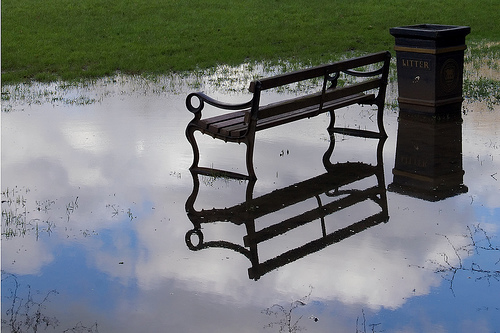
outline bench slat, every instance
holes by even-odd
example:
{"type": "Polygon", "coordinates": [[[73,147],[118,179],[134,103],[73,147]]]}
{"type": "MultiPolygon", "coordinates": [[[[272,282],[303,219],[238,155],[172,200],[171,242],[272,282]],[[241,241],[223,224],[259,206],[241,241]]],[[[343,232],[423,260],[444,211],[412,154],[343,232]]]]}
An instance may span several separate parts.
{"type": "Polygon", "coordinates": [[[224,131],[224,128],[244,121],[245,114],[249,111],[238,111],[222,115],[204,119],[198,120],[191,123],[201,129],[204,133],[217,135],[224,136],[228,136],[228,133],[224,131]]]}
{"type": "Polygon", "coordinates": [[[245,135],[248,129],[248,124],[244,122],[244,117],[242,117],[239,121],[232,124],[231,125],[221,129],[221,134],[224,134],[230,137],[240,137],[245,135]]]}
{"type": "Polygon", "coordinates": [[[224,130],[227,135],[231,137],[239,137],[244,136],[248,128],[248,124],[243,123],[244,117],[241,122],[232,126],[225,128],[224,130]]]}
{"type": "Polygon", "coordinates": [[[366,81],[330,90],[325,91],[324,101],[330,101],[352,95],[360,93],[379,88],[383,81],[379,78],[375,79],[367,80],[366,81]]]}
{"type": "Polygon", "coordinates": [[[206,124],[205,130],[206,128],[207,130],[210,125],[241,117],[242,116],[244,116],[247,111],[236,111],[238,112],[233,112],[221,115],[208,118],[201,120],[201,124],[202,123],[206,124]]]}
{"type": "Polygon", "coordinates": [[[325,103],[321,112],[319,109],[319,105],[312,106],[282,114],[258,120],[256,130],[262,130],[301,119],[314,117],[322,113],[357,103],[361,103],[372,100],[376,96],[373,94],[366,94],[360,93],[355,95],[349,96],[336,100],[325,103]]]}
{"type": "Polygon", "coordinates": [[[350,96],[369,90],[374,89],[380,86],[380,79],[372,79],[344,87],[326,90],[324,96],[320,92],[306,96],[275,103],[260,107],[258,111],[258,119],[263,119],[281,114],[315,105],[320,105],[321,101],[326,102],[350,96]]]}
{"type": "Polygon", "coordinates": [[[236,125],[246,125],[243,123],[244,119],[244,114],[243,114],[236,117],[222,121],[210,123],[208,126],[208,131],[212,132],[213,133],[219,133],[223,135],[229,135],[229,134],[226,129],[227,128],[236,125]]]}
{"type": "MultiPolygon", "coordinates": [[[[261,90],[265,90],[292,83],[314,78],[324,75],[356,68],[375,63],[382,62],[387,58],[387,52],[380,52],[374,54],[328,64],[284,74],[266,78],[259,80],[261,84],[261,90]]],[[[250,92],[254,92],[255,82],[252,82],[249,88],[250,92]]]]}

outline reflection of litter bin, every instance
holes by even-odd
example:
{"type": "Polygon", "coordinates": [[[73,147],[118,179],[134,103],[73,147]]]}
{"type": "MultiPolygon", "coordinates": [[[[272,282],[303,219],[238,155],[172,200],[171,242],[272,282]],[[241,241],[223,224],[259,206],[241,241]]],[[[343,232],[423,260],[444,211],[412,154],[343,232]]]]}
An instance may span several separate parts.
{"type": "Polygon", "coordinates": [[[464,173],[462,161],[462,122],[460,107],[449,106],[450,110],[446,110],[446,116],[437,116],[430,114],[417,114],[413,112],[400,111],[399,118],[395,162],[393,173],[393,182],[387,188],[392,191],[431,201],[436,201],[467,192],[467,188],[463,183],[463,177],[464,173]]]}
{"type": "Polygon", "coordinates": [[[419,112],[434,113],[440,112],[442,106],[453,104],[459,104],[463,101],[462,94],[463,72],[465,41],[465,36],[470,33],[470,27],[426,24],[407,26],[391,28],[390,32],[395,38],[395,48],[397,59],[397,70],[400,108],[419,112]]]}

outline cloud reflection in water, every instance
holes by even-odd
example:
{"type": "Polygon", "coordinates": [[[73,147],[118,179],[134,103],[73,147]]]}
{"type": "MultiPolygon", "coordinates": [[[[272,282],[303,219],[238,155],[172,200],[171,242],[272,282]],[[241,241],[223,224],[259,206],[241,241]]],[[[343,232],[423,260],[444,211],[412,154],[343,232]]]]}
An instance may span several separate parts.
{"type": "MultiPolygon", "coordinates": [[[[486,321],[491,328],[498,324],[498,313],[489,295],[498,293],[499,284],[493,281],[489,287],[461,276],[457,278],[456,298],[447,295],[448,286],[430,262],[442,260],[442,253],[452,254],[453,248],[466,245],[468,241],[463,235],[469,225],[480,223],[493,238],[498,234],[500,188],[491,175],[499,169],[500,154],[490,130],[484,132],[471,121],[478,116],[472,113],[464,116],[463,162],[468,193],[434,203],[391,192],[387,193],[390,222],[366,230],[265,274],[257,282],[248,278],[249,259],[225,248],[191,252],[183,239],[191,226],[183,205],[192,190],[192,178],[187,169],[191,161],[191,151],[183,131],[191,116],[184,108],[184,95],[156,96],[132,94],[109,96],[92,105],[54,107],[45,104],[25,106],[24,110],[2,113],[2,189],[26,189],[27,220],[33,228],[47,220],[54,224],[51,233],[33,233],[2,240],[2,270],[16,275],[21,283],[43,291],[57,289],[59,294],[47,304],[47,309],[61,320],[60,328],[72,327],[80,321],[90,324],[98,322],[103,331],[135,332],[148,326],[152,331],[218,331],[222,324],[227,331],[258,331],[269,322],[261,311],[276,303],[287,304],[311,293],[310,302],[305,308],[319,318],[319,322],[307,321],[304,325],[311,330],[329,331],[333,328],[351,330],[363,309],[387,329],[406,327],[407,312],[418,309],[436,326],[445,325],[451,331],[462,321],[486,321]],[[428,302],[446,303],[440,313],[425,312],[428,302]],[[48,211],[39,211],[36,202],[55,201],[48,211]],[[68,218],[66,206],[77,198],[78,206],[68,218]],[[489,312],[473,312],[481,306],[490,307],[489,312]],[[443,318],[459,312],[455,322],[443,318]],[[471,292],[474,296],[469,306],[465,300],[471,292]]],[[[328,145],[325,135],[329,119],[325,116],[288,125],[257,135],[255,161],[259,176],[254,191],[254,198],[325,173],[321,158],[328,145]]],[[[244,201],[247,183],[219,179],[200,184],[201,196],[194,207],[230,207],[244,201]]],[[[363,139],[338,136],[332,161],[374,163],[376,145],[363,139]]],[[[385,119],[389,137],[384,148],[384,171],[387,182],[391,181],[396,145],[397,115],[388,110],[385,119]]],[[[322,231],[318,228],[279,236],[263,253],[271,258],[306,238],[315,239],[322,231]]],[[[237,149],[209,149],[222,143],[207,140],[200,143],[208,161],[235,167],[240,161],[237,149]]],[[[222,228],[203,228],[207,238],[241,241],[246,232],[237,226],[222,228]]],[[[341,117],[354,117],[362,125],[371,121],[360,109],[352,107],[341,117]]],[[[488,112],[480,121],[498,124],[497,116],[488,112]]],[[[263,228],[282,216],[274,215],[258,225],[263,228]]],[[[285,213],[295,215],[305,208],[303,203],[285,213]]],[[[416,317],[415,327],[423,327],[424,318],[416,317]]],[[[2,203],[2,211],[13,207],[2,203]]]]}

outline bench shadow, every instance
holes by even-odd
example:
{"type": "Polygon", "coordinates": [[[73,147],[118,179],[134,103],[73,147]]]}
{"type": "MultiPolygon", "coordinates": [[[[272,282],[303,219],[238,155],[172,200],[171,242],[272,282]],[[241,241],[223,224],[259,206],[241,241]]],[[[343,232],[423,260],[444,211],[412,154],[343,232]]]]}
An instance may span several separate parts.
{"type": "MultiPolygon", "coordinates": [[[[323,160],[326,172],[317,176],[254,198],[253,194],[256,180],[249,180],[246,189],[246,200],[231,207],[196,210],[194,206],[200,190],[200,172],[191,171],[193,179],[193,190],[185,205],[187,215],[194,227],[185,234],[185,241],[188,248],[193,251],[215,248],[224,248],[240,253],[249,259],[251,265],[248,270],[248,278],[255,280],[272,271],[348,238],[376,225],[389,220],[382,154],[385,138],[380,138],[377,147],[377,165],[360,162],[331,163],[328,157],[323,160]],[[290,233],[299,228],[306,231],[301,233],[299,246],[291,248],[287,245],[284,252],[265,260],[260,259],[263,255],[260,250],[265,245],[277,244],[276,237],[290,233]],[[235,243],[223,239],[215,240],[206,240],[202,227],[210,225],[220,231],[228,227],[228,223],[245,229],[241,242],[235,243]],[[370,209],[356,209],[366,215],[350,222],[342,212],[359,204],[370,205],[370,209]],[[292,209],[294,215],[275,221],[277,217],[270,215],[288,209],[297,204],[301,209],[292,209]],[[259,218],[271,217],[272,223],[259,228],[259,218]],[[307,210],[299,205],[307,201],[307,210]]],[[[334,144],[332,143],[326,156],[330,157],[334,144]]]]}

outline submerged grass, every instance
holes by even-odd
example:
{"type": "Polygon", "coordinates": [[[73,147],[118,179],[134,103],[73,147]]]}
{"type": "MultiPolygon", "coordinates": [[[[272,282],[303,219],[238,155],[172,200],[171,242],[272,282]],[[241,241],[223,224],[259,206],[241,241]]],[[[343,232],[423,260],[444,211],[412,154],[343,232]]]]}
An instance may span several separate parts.
{"type": "Polygon", "coordinates": [[[394,41],[388,31],[390,27],[423,23],[434,23],[472,26],[472,32],[468,39],[498,41],[500,34],[498,0],[437,0],[433,1],[413,0],[410,7],[405,0],[353,0],[349,1],[337,0],[326,1],[312,0],[250,0],[244,1],[222,0],[53,0],[49,1],[31,0],[2,0],[2,81],[6,84],[29,80],[47,81],[109,76],[119,71],[128,74],[149,73],[158,74],[212,67],[218,64],[236,65],[244,62],[285,60],[313,64],[332,60],[347,53],[366,53],[392,48],[394,41]]]}
{"type": "MultiPolygon", "coordinates": [[[[107,98],[117,94],[159,96],[185,94],[198,90],[202,90],[209,94],[214,93],[235,94],[248,93],[248,86],[251,81],[261,77],[266,77],[306,67],[308,63],[279,61],[277,62],[246,62],[236,66],[220,65],[210,68],[178,73],[158,74],[127,75],[118,73],[97,79],[86,79],[67,81],[43,82],[30,81],[2,85],[1,100],[1,112],[7,112],[21,110],[27,105],[32,104],[73,105],[84,105],[100,102],[107,98]]],[[[500,54],[499,43],[469,43],[465,55],[465,67],[463,87],[463,94],[466,100],[470,102],[482,101],[490,109],[500,105],[500,54]]],[[[312,80],[299,82],[274,91],[282,93],[298,94],[312,91],[318,87],[318,81],[312,80]]],[[[393,58],[390,72],[389,89],[387,100],[387,107],[397,109],[396,59],[393,58]]]]}

